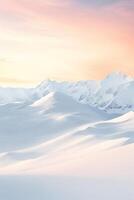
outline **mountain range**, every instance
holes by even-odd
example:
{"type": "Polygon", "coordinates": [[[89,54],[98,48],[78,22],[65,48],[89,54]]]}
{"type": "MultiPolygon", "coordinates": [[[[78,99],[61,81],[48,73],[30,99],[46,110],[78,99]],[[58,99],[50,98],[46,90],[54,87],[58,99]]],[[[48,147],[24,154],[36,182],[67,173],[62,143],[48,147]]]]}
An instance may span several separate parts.
{"type": "Polygon", "coordinates": [[[27,103],[31,104],[52,92],[59,92],[72,97],[73,99],[82,104],[85,104],[103,111],[110,113],[122,114],[134,110],[134,98],[132,98],[132,94],[134,94],[134,79],[123,74],[119,72],[114,72],[106,77],[104,80],[98,81],[92,80],[73,82],[62,82],[47,80],[44,81],[37,86],[33,88],[27,88],[29,89],[23,88],[0,88],[0,104],[2,105],[12,103],[27,103]]]}
{"type": "Polygon", "coordinates": [[[36,87],[32,88],[0,88],[0,189],[0,196],[2,200],[15,199],[49,200],[62,199],[69,200],[80,199],[88,200],[90,197],[94,200],[111,200],[116,199],[127,200],[125,199],[133,200],[134,194],[133,186],[134,184],[134,161],[133,157],[134,153],[134,79],[120,73],[113,73],[101,81],[60,82],[48,80],[44,81],[36,87]]]}
{"type": "MultiPolygon", "coordinates": [[[[79,157],[82,152],[86,156],[85,150],[90,147],[94,146],[99,148],[105,146],[110,148],[119,145],[119,146],[133,144],[134,140],[133,134],[134,126],[134,100],[133,96],[134,92],[134,80],[121,73],[113,73],[101,81],[90,81],[68,82],[59,82],[48,80],[44,81],[36,87],[27,89],[23,88],[0,88],[0,173],[9,168],[10,173],[17,169],[12,169],[13,166],[17,166],[20,174],[20,164],[22,164],[22,169],[28,171],[27,167],[23,166],[23,163],[31,162],[31,167],[30,171],[39,170],[40,166],[44,169],[44,163],[49,166],[49,163],[56,159],[60,159],[61,154],[66,153],[63,155],[71,158],[73,156],[79,157]],[[81,149],[81,153],[73,151],[77,149],[81,149]],[[37,168],[32,167],[36,161],[37,168]]],[[[62,158],[58,165],[66,161],[62,158]]],[[[45,166],[45,172],[41,170],[43,174],[48,170],[45,166]]]]}

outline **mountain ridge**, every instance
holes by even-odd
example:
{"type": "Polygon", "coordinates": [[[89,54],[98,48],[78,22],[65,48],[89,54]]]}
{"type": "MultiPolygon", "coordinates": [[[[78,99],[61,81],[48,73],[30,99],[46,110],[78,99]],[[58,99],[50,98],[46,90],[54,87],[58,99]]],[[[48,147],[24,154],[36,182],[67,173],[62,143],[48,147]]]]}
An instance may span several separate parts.
{"type": "Polygon", "coordinates": [[[70,96],[75,100],[83,104],[87,104],[93,107],[95,107],[101,110],[103,110],[109,113],[125,113],[134,110],[134,101],[131,97],[131,94],[134,93],[134,79],[120,72],[115,72],[105,77],[107,78],[100,81],[91,80],[72,82],[62,81],[60,82],[56,81],[46,80],[40,83],[40,84],[33,88],[1,88],[0,86],[0,104],[5,104],[19,102],[33,102],[33,103],[38,100],[52,92],[60,92],[70,96]]]}

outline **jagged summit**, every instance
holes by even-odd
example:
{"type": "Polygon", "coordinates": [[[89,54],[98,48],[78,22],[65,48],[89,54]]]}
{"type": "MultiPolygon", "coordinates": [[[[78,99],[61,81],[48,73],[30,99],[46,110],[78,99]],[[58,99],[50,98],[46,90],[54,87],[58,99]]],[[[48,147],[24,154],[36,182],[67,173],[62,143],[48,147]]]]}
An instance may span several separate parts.
{"type": "Polygon", "coordinates": [[[129,82],[133,80],[133,78],[126,75],[121,72],[114,72],[112,73],[107,76],[106,77],[105,79],[101,81],[101,83],[102,87],[107,88],[114,88],[112,89],[116,88],[115,89],[122,84],[129,82]]]}
{"type": "Polygon", "coordinates": [[[129,111],[134,110],[134,100],[132,99],[132,95],[134,92],[134,79],[120,72],[114,72],[107,76],[104,80],[98,81],[92,80],[73,82],[66,82],[49,80],[49,79],[42,82],[36,87],[31,89],[11,88],[0,88],[0,104],[5,104],[17,102],[25,102],[30,101],[34,103],[34,102],[39,100],[43,97],[44,97],[50,93],[55,92],[59,92],[64,94],[70,96],[76,101],[83,104],[87,104],[93,107],[97,107],[99,109],[107,111],[105,112],[120,113],[125,113],[129,111]]]}
{"type": "Polygon", "coordinates": [[[113,78],[118,79],[116,78],[121,79],[129,79],[127,80],[133,79],[129,76],[128,76],[122,72],[118,71],[115,71],[107,75],[105,79],[115,79],[113,78]]]}

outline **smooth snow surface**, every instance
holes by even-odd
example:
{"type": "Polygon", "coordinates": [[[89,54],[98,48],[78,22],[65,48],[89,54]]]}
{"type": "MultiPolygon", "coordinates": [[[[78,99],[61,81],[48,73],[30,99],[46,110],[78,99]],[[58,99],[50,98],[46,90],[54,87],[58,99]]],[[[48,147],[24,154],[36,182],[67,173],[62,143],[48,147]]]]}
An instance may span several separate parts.
{"type": "Polygon", "coordinates": [[[5,200],[91,200],[133,200],[134,193],[133,188],[134,182],[130,181],[122,181],[116,180],[118,181],[107,179],[98,179],[74,177],[60,177],[50,176],[52,177],[44,176],[10,176],[6,177],[0,177],[0,199],[5,200]]]}
{"type": "Polygon", "coordinates": [[[98,83],[91,81],[87,81],[75,83],[59,83],[46,81],[36,88],[32,89],[2,89],[0,95],[1,99],[0,112],[0,200],[46,200],[106,200],[133,200],[134,198],[134,140],[134,117],[133,106],[127,105],[128,101],[133,105],[133,80],[121,74],[112,74],[103,81],[98,83]],[[107,101],[109,106],[97,106],[93,106],[95,101],[107,101]],[[119,109],[111,106],[116,102],[122,106],[119,109]],[[119,76],[120,83],[117,81],[119,76]],[[131,92],[129,94],[128,87],[131,92]],[[112,86],[113,79],[115,80],[112,86]],[[95,96],[92,96],[93,92],[95,96]]]}

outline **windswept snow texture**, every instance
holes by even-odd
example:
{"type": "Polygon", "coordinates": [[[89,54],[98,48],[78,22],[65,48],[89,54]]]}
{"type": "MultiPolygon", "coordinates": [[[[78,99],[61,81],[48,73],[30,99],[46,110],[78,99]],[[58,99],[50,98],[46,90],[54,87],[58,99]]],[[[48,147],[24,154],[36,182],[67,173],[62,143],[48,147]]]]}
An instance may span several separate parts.
{"type": "Polygon", "coordinates": [[[75,200],[75,199],[82,200],[134,200],[134,192],[133,188],[134,182],[134,112],[134,83],[133,79],[118,73],[108,76],[104,81],[81,81],[76,83],[45,81],[35,88],[29,89],[23,89],[1,88],[0,91],[0,200],[6,200],[75,200]]]}

